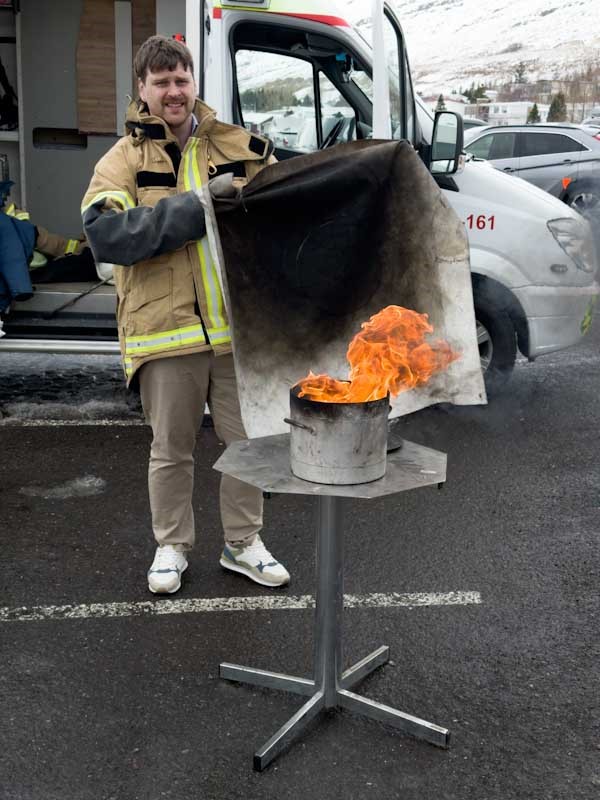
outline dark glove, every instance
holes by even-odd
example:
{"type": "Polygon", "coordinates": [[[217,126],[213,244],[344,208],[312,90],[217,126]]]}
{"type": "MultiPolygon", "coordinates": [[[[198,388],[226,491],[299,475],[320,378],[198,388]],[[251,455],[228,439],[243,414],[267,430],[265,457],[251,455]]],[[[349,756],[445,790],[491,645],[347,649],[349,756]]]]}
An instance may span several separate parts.
{"type": "Polygon", "coordinates": [[[234,209],[240,205],[241,201],[241,190],[233,183],[234,173],[225,173],[209,180],[209,190],[213,201],[217,210],[234,209]]]}

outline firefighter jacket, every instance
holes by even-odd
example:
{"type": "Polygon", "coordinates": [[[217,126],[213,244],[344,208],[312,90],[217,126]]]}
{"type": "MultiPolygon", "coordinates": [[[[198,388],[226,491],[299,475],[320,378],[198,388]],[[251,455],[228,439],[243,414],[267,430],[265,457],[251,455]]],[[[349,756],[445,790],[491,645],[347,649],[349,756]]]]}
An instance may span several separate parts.
{"type": "Polygon", "coordinates": [[[126,125],[127,132],[98,163],[82,204],[84,229],[96,261],[113,263],[117,298],[117,319],[122,358],[128,385],[141,365],[151,359],[187,354],[212,349],[217,355],[231,351],[230,330],[217,271],[209,249],[202,205],[196,192],[213,177],[231,171],[240,183],[249,180],[271,161],[272,145],[267,139],[252,134],[242,128],[217,121],[214,111],[197,99],[193,114],[198,123],[182,152],[175,136],[161,118],[150,116],[144,103],[132,102],[129,106],[126,125]]]}
{"type": "MultiPolygon", "coordinates": [[[[62,236],[50,232],[44,228],[36,226],[36,238],[35,249],[47,256],[54,258],[60,258],[66,255],[75,254],[80,254],[83,249],[88,245],[85,239],[68,239],[62,236]]],[[[4,210],[6,214],[22,221],[30,221],[30,216],[28,211],[16,207],[14,203],[10,203],[4,210]]]]}

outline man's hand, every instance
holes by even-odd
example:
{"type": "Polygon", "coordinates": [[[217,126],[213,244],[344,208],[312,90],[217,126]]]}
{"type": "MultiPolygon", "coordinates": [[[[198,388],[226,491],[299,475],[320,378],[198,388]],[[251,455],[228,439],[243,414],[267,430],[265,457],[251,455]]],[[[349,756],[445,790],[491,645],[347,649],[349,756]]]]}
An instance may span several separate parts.
{"type": "Polygon", "coordinates": [[[213,201],[218,210],[223,209],[234,209],[238,207],[241,201],[241,189],[233,183],[234,173],[226,173],[209,180],[209,190],[213,201]]]}

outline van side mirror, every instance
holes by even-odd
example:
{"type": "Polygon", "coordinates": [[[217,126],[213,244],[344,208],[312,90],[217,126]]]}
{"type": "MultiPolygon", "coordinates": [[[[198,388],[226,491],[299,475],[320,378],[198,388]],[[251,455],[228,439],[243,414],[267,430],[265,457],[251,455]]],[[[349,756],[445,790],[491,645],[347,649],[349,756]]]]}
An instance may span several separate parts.
{"type": "Polygon", "coordinates": [[[460,167],[460,159],[463,148],[463,122],[461,116],[453,112],[439,111],[435,115],[430,154],[430,171],[435,174],[455,174],[460,167]]]}

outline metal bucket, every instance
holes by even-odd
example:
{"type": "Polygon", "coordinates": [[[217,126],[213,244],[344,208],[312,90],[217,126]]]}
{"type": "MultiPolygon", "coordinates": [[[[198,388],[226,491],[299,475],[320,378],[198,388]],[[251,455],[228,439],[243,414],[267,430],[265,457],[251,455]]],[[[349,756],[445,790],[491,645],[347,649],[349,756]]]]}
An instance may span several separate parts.
{"type": "Polygon", "coordinates": [[[290,389],[290,417],[285,420],[291,426],[290,449],[291,469],[294,475],[308,481],[333,485],[348,485],[370,482],[381,478],[385,473],[388,429],[389,397],[361,403],[337,403],[319,402],[298,397],[298,387],[290,389]]]}

